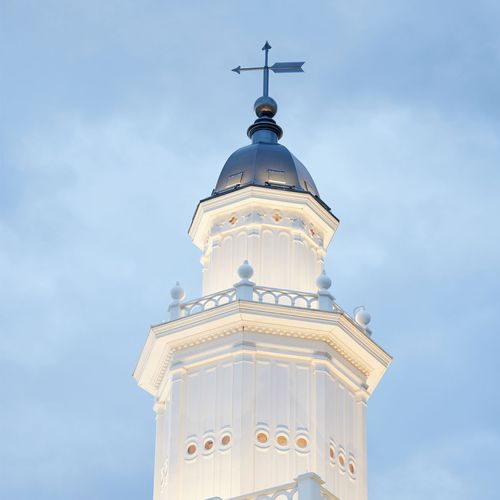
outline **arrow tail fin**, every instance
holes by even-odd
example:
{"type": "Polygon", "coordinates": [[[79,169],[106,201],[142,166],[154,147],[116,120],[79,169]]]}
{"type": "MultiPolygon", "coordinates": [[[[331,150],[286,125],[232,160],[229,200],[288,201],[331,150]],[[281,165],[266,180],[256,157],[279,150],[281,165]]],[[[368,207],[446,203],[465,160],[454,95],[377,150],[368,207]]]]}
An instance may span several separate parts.
{"type": "Polygon", "coordinates": [[[284,73],[303,72],[302,66],[305,62],[281,62],[273,64],[270,68],[274,73],[284,73]]]}

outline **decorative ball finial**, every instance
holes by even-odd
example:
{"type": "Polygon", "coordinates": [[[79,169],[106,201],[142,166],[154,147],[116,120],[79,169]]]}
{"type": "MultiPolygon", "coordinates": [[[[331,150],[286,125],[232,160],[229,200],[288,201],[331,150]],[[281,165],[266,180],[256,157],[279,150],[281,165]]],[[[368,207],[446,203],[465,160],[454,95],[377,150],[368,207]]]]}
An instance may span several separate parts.
{"type": "Polygon", "coordinates": [[[277,112],[278,108],[276,101],[272,98],[268,96],[261,96],[255,101],[254,106],[254,110],[258,118],[264,117],[263,116],[272,118],[277,112]]]}
{"type": "Polygon", "coordinates": [[[367,327],[371,320],[371,315],[366,311],[365,307],[361,305],[354,310],[354,318],[357,324],[358,323],[363,329],[367,329],[367,327]]]}
{"type": "Polygon", "coordinates": [[[253,275],[254,271],[252,267],[248,262],[248,260],[244,260],[243,264],[239,266],[238,270],[238,274],[241,280],[249,280],[253,275]]]}
{"type": "Polygon", "coordinates": [[[171,297],[174,301],[178,301],[182,300],[185,296],[185,292],[183,288],[180,285],[179,281],[177,281],[174,287],[170,290],[171,297]]]}
{"type": "Polygon", "coordinates": [[[329,290],[332,284],[332,281],[328,275],[326,273],[324,269],[318,278],[317,277],[316,283],[317,285],[319,290],[329,290]]]}

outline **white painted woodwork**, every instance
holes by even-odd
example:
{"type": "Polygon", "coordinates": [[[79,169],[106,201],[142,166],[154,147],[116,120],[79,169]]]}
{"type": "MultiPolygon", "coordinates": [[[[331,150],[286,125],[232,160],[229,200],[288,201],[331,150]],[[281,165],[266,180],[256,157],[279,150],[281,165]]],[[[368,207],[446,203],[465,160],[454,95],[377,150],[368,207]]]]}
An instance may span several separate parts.
{"type": "Polygon", "coordinates": [[[255,270],[253,280],[260,285],[293,290],[316,291],[316,280],[323,269],[326,250],[338,225],[338,220],[307,193],[276,190],[259,187],[248,187],[222,196],[201,201],[197,209],[189,232],[194,242],[202,250],[203,295],[208,295],[233,286],[237,278],[236,269],[246,258],[255,270]]]}
{"type": "Polygon", "coordinates": [[[366,449],[364,404],[378,383],[391,358],[367,336],[360,326],[343,312],[330,312],[249,301],[236,301],[153,327],[134,375],[140,386],[155,395],[164,427],[157,431],[155,477],[164,481],[155,480],[155,500],[176,498],[201,499],[215,497],[230,498],[285,483],[307,471],[314,472],[324,480],[328,491],[342,500],[366,500],[366,449]],[[276,445],[276,436],[281,433],[289,437],[289,445],[284,447],[276,445]],[[260,430],[268,433],[269,443],[259,443],[255,437],[260,430]],[[305,437],[309,444],[303,450],[295,444],[298,437],[305,437]],[[208,451],[203,448],[206,438],[214,439],[214,448],[208,451]],[[229,446],[222,446],[220,440],[227,433],[232,437],[229,446]],[[192,457],[186,452],[192,442],[198,449],[192,457]],[[352,461],[356,473],[351,474],[348,468],[352,461]],[[332,461],[330,454],[331,445],[336,453],[332,461]],[[341,454],[345,459],[343,467],[338,460],[341,454]]]}
{"type": "Polygon", "coordinates": [[[325,254],[339,221],[309,194],[256,187],[248,187],[200,202],[188,233],[202,253],[203,298],[184,301],[184,291],[177,285],[172,291],[173,301],[169,308],[171,320],[151,328],[134,374],[139,386],[155,396],[156,430],[154,500],[257,499],[260,495],[298,500],[367,500],[366,403],[392,359],[368,336],[369,315],[364,311],[357,322],[336,305],[328,290],[332,281],[325,275],[315,283],[323,268],[325,254]],[[269,437],[265,443],[258,439],[259,432],[269,437]],[[247,259],[254,271],[247,265],[237,269],[247,259]]]}
{"type": "Polygon", "coordinates": [[[357,397],[350,388],[338,380],[331,357],[335,355],[325,344],[297,339],[284,342],[273,335],[246,332],[233,334],[221,340],[181,350],[171,359],[175,366],[168,375],[177,381],[174,398],[165,390],[166,413],[177,417],[163,420],[164,426],[157,434],[157,457],[164,461],[157,464],[157,472],[168,468],[167,477],[161,485],[156,484],[156,500],[173,498],[202,499],[217,496],[226,498],[284,483],[306,471],[313,471],[323,478],[327,489],[342,499],[365,499],[366,468],[361,465],[365,447],[364,420],[357,417],[357,397]],[[345,466],[330,458],[330,447],[333,442],[336,454],[344,453],[345,466]],[[256,438],[259,431],[265,431],[269,438],[268,443],[259,443],[256,438]],[[278,445],[275,438],[280,434],[288,437],[288,445],[278,445]],[[349,456],[357,468],[354,475],[347,471],[349,456]],[[298,448],[296,438],[306,438],[307,448],[298,448]],[[231,435],[231,441],[227,447],[220,442],[224,435],[231,435]],[[191,444],[195,444],[198,450],[191,456],[186,452],[191,444]],[[204,450],[206,439],[215,441],[212,449],[204,450]],[[167,468],[164,463],[169,455],[167,468]]]}

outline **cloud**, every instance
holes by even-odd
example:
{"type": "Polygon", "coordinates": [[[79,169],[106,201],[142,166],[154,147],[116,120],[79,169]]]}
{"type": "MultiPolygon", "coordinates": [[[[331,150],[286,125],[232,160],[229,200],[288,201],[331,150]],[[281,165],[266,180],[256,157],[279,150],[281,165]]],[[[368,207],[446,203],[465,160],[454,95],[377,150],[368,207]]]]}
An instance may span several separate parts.
{"type": "Polygon", "coordinates": [[[484,472],[497,464],[498,435],[491,431],[499,417],[499,404],[477,377],[495,381],[500,237],[497,216],[500,206],[498,99],[499,15],[497,2],[483,1],[470,5],[442,2],[399,3],[388,1],[350,3],[319,1],[306,9],[302,4],[212,2],[175,5],[171,2],[91,2],[6,2],[2,16],[3,118],[0,128],[1,169],[0,196],[0,372],[4,410],[0,416],[2,440],[0,495],[9,498],[69,498],[138,498],[150,495],[154,428],[150,398],[136,387],[130,375],[150,324],[165,318],[171,283],[180,278],[190,298],[200,294],[199,253],[185,233],[198,200],[210,194],[223,163],[232,151],[248,143],[244,132],[252,120],[252,104],[260,90],[260,75],[232,75],[229,68],[261,61],[260,44],[270,37],[273,60],[306,60],[305,75],[274,75],[270,87],[281,108],[276,118],[285,131],[284,142],[308,166],[323,197],[342,221],[327,260],[338,302],[348,309],[365,302],[373,317],[374,339],[395,356],[395,361],[370,402],[370,470],[374,498],[494,498],[495,477],[484,472]]]}

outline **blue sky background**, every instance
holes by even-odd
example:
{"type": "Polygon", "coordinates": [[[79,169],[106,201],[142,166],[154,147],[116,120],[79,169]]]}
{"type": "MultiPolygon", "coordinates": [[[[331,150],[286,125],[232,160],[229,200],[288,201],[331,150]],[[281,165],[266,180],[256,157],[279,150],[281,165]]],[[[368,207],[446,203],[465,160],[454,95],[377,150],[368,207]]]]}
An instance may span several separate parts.
{"type": "Polygon", "coordinates": [[[281,106],[277,118],[285,133],[282,141],[309,167],[322,196],[342,222],[326,260],[337,302],[348,310],[363,302],[372,314],[374,339],[394,356],[394,362],[369,404],[369,454],[370,500],[485,500],[498,498],[500,404],[496,392],[499,350],[500,202],[500,4],[497,0],[455,1],[215,1],[105,0],[58,1],[0,0],[0,381],[0,498],[13,499],[150,499],[152,486],[154,422],[151,397],[137,387],[131,375],[150,325],[165,319],[171,284],[179,278],[191,298],[200,295],[199,254],[186,232],[198,200],[209,195],[228,154],[247,143],[246,128],[253,120],[252,104],[262,88],[258,74],[237,75],[229,71],[234,66],[260,64],[264,40],[272,43],[271,61],[306,60],[305,74],[272,76],[271,93],[281,106]]]}

